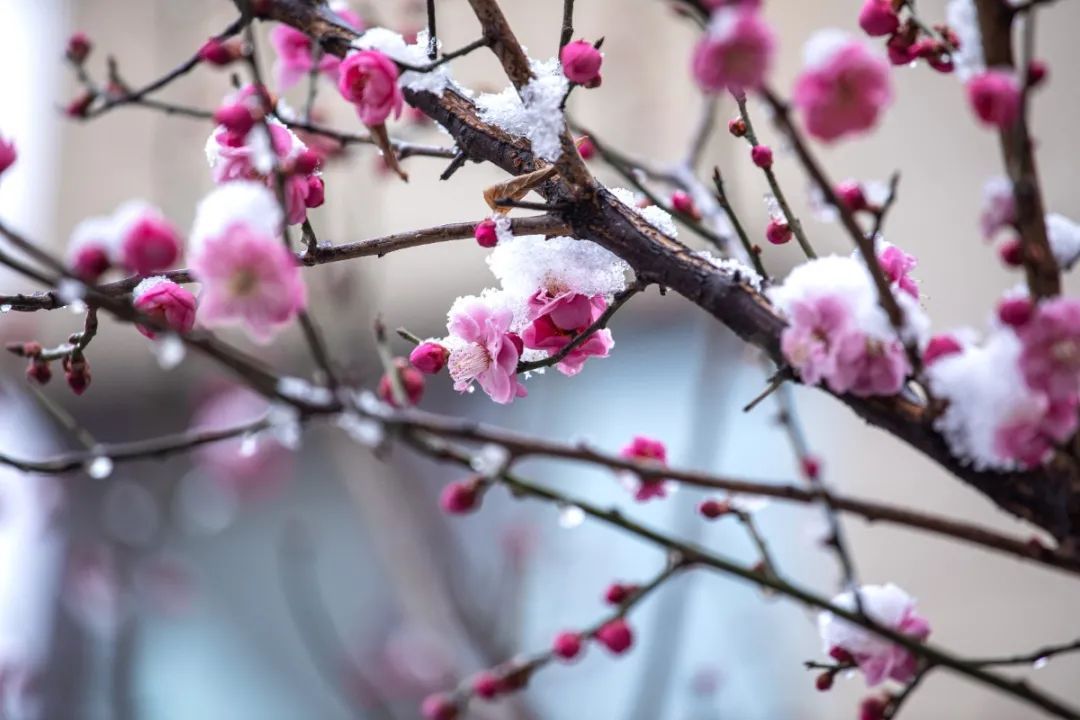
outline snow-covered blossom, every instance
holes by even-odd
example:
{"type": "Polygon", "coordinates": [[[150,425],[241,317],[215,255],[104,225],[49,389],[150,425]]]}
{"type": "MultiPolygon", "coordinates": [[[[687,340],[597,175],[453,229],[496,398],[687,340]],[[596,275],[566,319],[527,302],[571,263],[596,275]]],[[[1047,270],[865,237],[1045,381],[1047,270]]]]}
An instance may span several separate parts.
{"type": "Polygon", "coordinates": [[[701,89],[708,92],[721,92],[729,89],[736,92],[756,89],[761,85],[771,66],[775,46],[775,38],[771,28],[756,9],[743,7],[719,9],[714,13],[708,29],[696,46],[692,60],[692,71],[694,78],[701,89]]]}
{"type": "Polygon", "coordinates": [[[1016,221],[1016,211],[1014,190],[1011,181],[1004,177],[995,177],[990,179],[984,184],[982,205],[980,213],[980,227],[984,238],[989,241],[1000,230],[1014,225],[1016,221]]]}
{"type": "Polygon", "coordinates": [[[893,99],[888,64],[860,42],[839,31],[823,30],[815,34],[808,42],[805,49],[805,67],[796,82],[792,101],[802,114],[808,132],[819,140],[832,141],[846,135],[864,132],[876,125],[879,115],[893,99]]]}
{"type": "MultiPolygon", "coordinates": [[[[553,296],[546,290],[538,290],[529,300],[528,316],[532,318],[531,323],[521,334],[525,347],[556,354],[601,317],[608,304],[602,295],[588,296],[580,293],[566,292],[553,296]]],[[[588,357],[607,357],[614,344],[610,330],[602,329],[592,333],[558,363],[557,369],[565,375],[572,376],[580,372],[588,357]]]]}
{"type": "Polygon", "coordinates": [[[973,76],[966,84],[969,102],[978,119],[985,125],[1007,130],[1013,126],[1020,115],[1022,98],[1020,85],[1012,69],[990,69],[973,76]]]}
{"type": "MultiPolygon", "coordinates": [[[[781,349],[788,361],[806,383],[814,384],[823,380],[835,392],[865,396],[894,394],[899,391],[910,368],[903,346],[878,302],[876,289],[869,271],[861,260],[854,257],[830,256],[806,263],[794,269],[783,284],[767,291],[771,300],[790,322],[781,337],[781,349]]],[[[905,338],[917,342],[925,331],[926,319],[914,299],[905,292],[893,293],[905,316],[905,338]]]]}
{"type": "Polygon", "coordinates": [[[1076,397],[1071,388],[1068,374],[1052,358],[1056,322],[1034,327],[1027,333],[1031,348],[1027,350],[1011,327],[996,327],[982,345],[970,344],[936,358],[926,370],[932,393],[948,403],[945,410],[935,422],[935,428],[944,435],[954,455],[970,462],[978,469],[991,468],[1007,469],[1037,465],[1046,460],[1054,444],[1068,438],[1077,427],[1076,397]],[[1035,381],[1047,388],[1062,381],[1066,386],[1061,394],[1053,397],[1040,390],[1030,387],[1021,366],[1022,352],[1030,353],[1027,368],[1035,381]]]}
{"type": "Polygon", "coordinates": [[[352,52],[340,63],[338,86],[343,97],[353,105],[361,121],[368,126],[382,125],[390,116],[399,117],[404,104],[404,98],[398,83],[398,71],[393,61],[379,50],[363,50],[352,52]]]}
{"type": "MultiPolygon", "coordinates": [[[[174,331],[182,334],[190,331],[194,325],[196,312],[196,300],[191,292],[179,285],[161,276],[154,276],[143,280],[134,289],[132,293],[133,304],[136,309],[174,331]]],[[[157,331],[153,328],[138,324],[137,329],[148,338],[155,339],[157,331]]]]}
{"type": "Polygon", "coordinates": [[[1080,225],[1065,216],[1055,213],[1050,213],[1045,216],[1045,221],[1050,248],[1059,266],[1064,270],[1070,270],[1080,256],[1080,225]]]}
{"type": "Polygon", "coordinates": [[[652,204],[642,205],[643,200],[632,191],[628,189],[619,187],[613,187],[608,190],[622,203],[630,208],[647,222],[669,238],[676,238],[678,234],[677,228],[670,214],[662,208],[652,204]]]}
{"type": "Polygon", "coordinates": [[[448,337],[446,343],[450,350],[448,368],[456,390],[466,393],[475,381],[496,403],[508,404],[518,397],[523,397],[528,393],[517,377],[516,367],[523,348],[521,338],[510,330],[515,316],[498,293],[487,293],[482,297],[472,296],[458,298],[448,313],[448,337]]]}
{"type": "MultiPolygon", "coordinates": [[[[650,476],[644,477],[632,471],[620,472],[620,478],[630,491],[634,493],[635,500],[642,502],[655,498],[664,498],[676,488],[673,482],[660,477],[650,476]]],[[[663,467],[667,464],[667,452],[665,444],[661,441],[644,436],[635,436],[620,452],[621,457],[643,463],[663,467]]]]}
{"type": "Polygon", "coordinates": [[[584,40],[578,40],[567,44],[560,50],[560,61],[564,75],[571,82],[590,88],[598,87],[602,81],[600,71],[603,58],[602,53],[590,43],[584,40]]]}
{"type": "Polygon", "coordinates": [[[946,18],[948,26],[955,34],[959,42],[959,48],[952,51],[951,55],[957,76],[961,82],[966,82],[972,77],[985,69],[985,61],[982,50],[982,41],[975,0],[950,0],[946,5],[946,18]]]}
{"type": "Polygon", "coordinates": [[[17,154],[16,147],[13,141],[7,140],[7,141],[0,137],[0,175],[14,164],[17,158],[17,154]]]}
{"type": "Polygon", "coordinates": [[[281,211],[269,190],[257,183],[238,181],[218,187],[199,204],[191,238],[191,270],[203,287],[200,312],[203,323],[209,327],[241,324],[254,341],[266,343],[306,305],[306,291],[296,259],[280,238],[281,211]]]}
{"type": "Polygon", "coordinates": [[[74,273],[86,281],[95,281],[113,264],[138,274],[147,275],[167,268],[176,262],[180,255],[180,237],[176,230],[158,209],[140,200],[132,200],[121,205],[110,215],[84,219],[74,228],[68,250],[68,262],[74,273]]]}
{"type": "MultiPolygon", "coordinates": [[[[274,66],[274,73],[279,88],[283,90],[290,88],[298,81],[310,74],[315,66],[312,39],[304,33],[284,23],[279,23],[270,32],[270,42],[277,54],[274,66]]],[[[322,53],[317,66],[318,71],[336,82],[340,59],[330,53],[322,53]]],[[[364,31],[364,25],[360,17],[345,5],[333,2],[330,9],[358,31],[364,31]]]]}
{"type": "MultiPolygon", "coordinates": [[[[863,673],[868,686],[875,686],[888,679],[901,683],[909,682],[917,671],[917,658],[910,651],[829,612],[821,612],[818,618],[819,633],[822,639],[824,652],[831,655],[840,650],[850,655],[863,673]]],[[[921,643],[930,635],[930,626],[927,620],[916,613],[916,600],[894,584],[866,585],[858,589],[861,604],[867,616],[879,624],[921,643]]],[[[831,604],[854,613],[858,606],[853,592],[845,592],[835,597],[831,604]]]]}
{"type": "MultiPolygon", "coordinates": [[[[408,43],[402,35],[381,26],[369,29],[353,42],[353,47],[362,50],[377,50],[391,59],[410,66],[420,67],[430,63],[427,54],[429,36],[426,30],[418,32],[413,43],[408,43]]],[[[440,95],[453,83],[448,62],[428,72],[407,71],[401,72],[398,82],[401,87],[440,95]]]]}
{"type": "Polygon", "coordinates": [[[523,236],[499,244],[486,259],[489,267],[504,289],[523,310],[526,303],[538,290],[543,290],[553,298],[570,292],[590,297],[611,295],[625,289],[629,266],[611,252],[592,242],[563,236],[547,239],[542,236],[523,236]]]}
{"type": "Polygon", "coordinates": [[[294,133],[274,118],[267,118],[262,122],[251,121],[237,124],[220,110],[229,109],[239,115],[246,110],[252,118],[262,117],[264,111],[258,90],[249,85],[231,95],[215,116],[220,121],[225,121],[213,130],[207,141],[205,148],[214,183],[220,184],[243,180],[259,181],[271,189],[276,189],[275,168],[285,175],[285,199],[288,224],[300,224],[307,216],[307,210],[321,205],[324,200],[323,180],[318,169],[318,156],[307,148],[294,133]]]}
{"type": "Polygon", "coordinates": [[[496,94],[482,94],[475,99],[481,120],[492,124],[515,136],[530,140],[534,154],[546,161],[555,162],[562,152],[561,138],[565,125],[561,104],[570,85],[557,58],[553,58],[543,62],[530,61],[534,78],[518,92],[511,86],[496,94]]]}
{"type": "Polygon", "coordinates": [[[1018,328],[1017,332],[1022,344],[1020,367],[1025,380],[1030,388],[1043,392],[1053,399],[1074,395],[1080,390],[1080,300],[1064,297],[1057,297],[1037,304],[1029,321],[1018,328]]]}

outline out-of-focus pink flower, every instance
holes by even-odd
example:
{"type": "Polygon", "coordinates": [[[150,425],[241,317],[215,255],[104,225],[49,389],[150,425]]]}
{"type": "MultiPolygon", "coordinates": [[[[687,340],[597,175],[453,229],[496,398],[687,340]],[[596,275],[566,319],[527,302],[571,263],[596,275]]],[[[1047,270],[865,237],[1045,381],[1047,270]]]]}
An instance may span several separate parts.
{"type": "Polygon", "coordinates": [[[744,6],[718,10],[714,15],[708,30],[695,47],[692,62],[692,73],[696,82],[702,90],[709,92],[756,90],[761,85],[771,66],[775,45],[775,39],[772,30],[755,9],[744,6]]]}
{"type": "Polygon", "coordinates": [[[421,714],[424,720],[456,720],[459,714],[457,706],[453,699],[449,695],[442,693],[437,693],[428,696],[422,701],[421,708],[421,714]]]}
{"type": "MultiPolygon", "coordinates": [[[[903,683],[909,682],[917,670],[917,658],[905,649],[828,612],[819,614],[818,624],[825,652],[831,654],[841,651],[848,654],[863,672],[868,685],[875,686],[888,679],[903,683]]],[[[861,586],[859,590],[862,606],[869,618],[920,643],[930,635],[930,624],[917,613],[915,600],[893,583],[882,586],[861,586]]],[[[857,606],[852,592],[846,592],[833,599],[833,604],[844,609],[854,611],[857,606]]]]}
{"type": "Polygon", "coordinates": [[[917,265],[917,259],[913,256],[906,253],[896,246],[888,245],[877,255],[878,262],[889,282],[908,294],[913,298],[918,299],[919,295],[918,282],[909,274],[917,265]]]}
{"type": "Polygon", "coordinates": [[[835,35],[819,33],[809,44],[810,61],[796,81],[793,102],[802,114],[808,133],[821,140],[834,141],[846,135],[864,132],[875,126],[881,113],[893,99],[888,64],[870,51],[860,42],[835,35]]]}
{"type": "MultiPolygon", "coordinates": [[[[136,309],[181,334],[189,332],[194,325],[196,313],[196,300],[193,294],[185,288],[165,278],[159,276],[145,279],[133,289],[133,304],[136,309]]],[[[152,339],[156,337],[156,331],[152,328],[137,323],[136,328],[145,336],[152,339]]]]}
{"type": "Polygon", "coordinates": [[[17,158],[17,152],[14,142],[9,140],[6,141],[0,136],[0,175],[14,164],[17,158]]]}
{"type": "MultiPolygon", "coordinates": [[[[608,305],[602,296],[589,297],[585,295],[567,292],[553,297],[542,289],[528,299],[528,315],[533,321],[521,334],[525,347],[557,353],[577,336],[599,319],[608,305]]],[[[575,348],[556,366],[559,371],[568,376],[576,375],[589,357],[607,357],[614,344],[609,330],[603,329],[591,334],[586,340],[575,348]]]]}
{"type": "Polygon", "coordinates": [[[1003,458],[1014,461],[1023,467],[1035,467],[1047,460],[1055,444],[1066,441],[1076,430],[1078,423],[1077,412],[1079,404],[1075,395],[1064,396],[1052,402],[1042,393],[1035,392],[1028,397],[1026,402],[1018,404],[1011,416],[996,428],[994,436],[994,451],[1003,458]]]}
{"type": "Polygon", "coordinates": [[[836,371],[836,346],[851,330],[853,319],[850,311],[842,298],[830,295],[824,295],[795,301],[788,313],[789,324],[781,336],[781,349],[785,357],[806,385],[815,385],[824,378],[832,376],[836,371]]]}
{"type": "Polygon", "coordinates": [[[127,269],[141,275],[146,275],[168,268],[176,262],[180,255],[181,240],[177,231],[164,217],[154,209],[148,207],[127,226],[120,239],[119,261],[127,269]]]}
{"type": "Polygon", "coordinates": [[[891,0],[865,0],[858,17],[860,27],[870,36],[884,36],[894,34],[899,27],[900,22],[891,0]]]}
{"type": "Polygon", "coordinates": [[[449,313],[448,331],[452,340],[448,366],[456,391],[466,392],[475,380],[495,403],[508,404],[518,397],[525,397],[527,390],[517,377],[517,365],[522,349],[521,338],[509,331],[514,315],[510,309],[494,307],[480,298],[470,297],[459,300],[449,313]]]}
{"type": "MultiPolygon", "coordinates": [[[[264,432],[252,437],[237,437],[200,446],[193,455],[200,469],[234,498],[245,503],[271,496],[279,490],[289,475],[291,466],[289,453],[272,434],[264,432]]],[[[193,430],[215,431],[228,429],[258,420],[270,410],[269,403],[262,397],[244,387],[236,386],[217,391],[202,402],[195,412],[191,424],[193,430]]]]}
{"type": "MultiPolygon", "coordinates": [[[[270,42],[278,56],[273,67],[278,87],[282,90],[288,89],[312,72],[315,63],[312,53],[312,40],[304,33],[286,24],[278,24],[270,31],[270,42]]],[[[340,59],[327,53],[322,53],[317,66],[318,71],[336,80],[340,59]]]]}
{"type": "Polygon", "coordinates": [[[1016,330],[1022,344],[1019,363],[1024,378],[1030,388],[1046,393],[1053,400],[1061,399],[1076,394],[1080,388],[1080,301],[1070,298],[1056,298],[1038,303],[1031,319],[1016,330]]]}
{"type": "Polygon", "coordinates": [[[339,70],[338,87],[343,97],[353,104],[362,122],[369,126],[382,125],[390,115],[400,116],[404,101],[403,94],[397,83],[398,77],[397,67],[391,59],[378,50],[363,50],[351,53],[342,61],[339,70]]]}
{"type": "Polygon", "coordinates": [[[601,83],[601,76],[600,72],[603,57],[599,50],[585,40],[578,40],[567,44],[560,50],[560,60],[563,72],[567,79],[574,83],[590,88],[598,87],[601,83]]]}
{"type": "Polygon", "coordinates": [[[989,69],[970,79],[967,84],[967,90],[969,101],[975,114],[983,124],[1004,130],[1013,126],[1020,114],[1022,97],[1020,85],[1013,72],[1005,70],[989,69]]]}
{"type": "Polygon", "coordinates": [[[108,248],[104,243],[95,243],[89,242],[73,248],[69,253],[69,266],[74,274],[86,282],[95,283],[111,266],[108,248]]]}
{"type": "MultiPolygon", "coordinates": [[[[423,395],[425,385],[424,376],[419,370],[412,366],[403,358],[396,358],[394,363],[404,395],[404,405],[411,406],[418,404],[423,395]]],[[[401,406],[394,392],[394,385],[389,372],[385,372],[380,379],[377,389],[377,394],[382,401],[394,407],[401,406]]]]}
{"type": "MultiPolygon", "coordinates": [[[[644,436],[635,436],[630,443],[619,452],[622,457],[632,460],[656,465],[660,467],[666,466],[667,449],[663,442],[644,436]]],[[[636,473],[628,472],[623,474],[623,479],[633,492],[637,501],[644,502],[654,498],[665,498],[673,488],[673,483],[662,478],[654,477],[641,477],[636,473]]]]}

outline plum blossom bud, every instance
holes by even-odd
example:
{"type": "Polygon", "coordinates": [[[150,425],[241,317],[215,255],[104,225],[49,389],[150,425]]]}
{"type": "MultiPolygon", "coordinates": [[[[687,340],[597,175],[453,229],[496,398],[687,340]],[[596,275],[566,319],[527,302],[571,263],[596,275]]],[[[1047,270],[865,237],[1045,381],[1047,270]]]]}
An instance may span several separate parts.
{"type": "Polygon", "coordinates": [[[1011,267],[1020,267],[1023,263],[1023,248],[1021,239],[1018,237],[1012,237],[1003,243],[999,248],[999,256],[1004,264],[1011,267]]]}
{"type": "Polygon", "coordinates": [[[92,44],[88,36],[84,32],[78,31],[70,36],[66,50],[66,56],[69,61],[77,65],[83,64],[89,55],[92,49],[92,44]]]}
{"type": "Polygon", "coordinates": [[[603,56],[597,48],[585,40],[579,40],[566,44],[560,52],[560,59],[564,75],[572,82],[590,88],[598,87],[601,83],[601,76],[600,72],[603,56]]]}
{"type": "Polygon", "coordinates": [[[455,720],[458,716],[458,708],[451,697],[443,693],[438,693],[427,696],[422,702],[421,707],[421,714],[424,720],[455,720]]]}
{"type": "Polygon", "coordinates": [[[859,712],[859,720],[884,720],[887,704],[885,700],[877,696],[871,696],[864,699],[860,705],[859,712]]]}
{"type": "Polygon", "coordinates": [[[861,8],[858,19],[860,27],[869,35],[875,37],[894,34],[898,29],[900,24],[899,17],[894,9],[891,0],[866,0],[861,8]]]}
{"type": "Polygon", "coordinates": [[[254,125],[256,120],[249,106],[242,102],[222,106],[214,112],[214,120],[232,133],[239,137],[246,136],[254,125]]]}
{"type": "Polygon", "coordinates": [[[773,153],[770,147],[763,145],[755,145],[751,150],[751,158],[754,164],[759,167],[765,169],[771,168],[773,161],[773,153]]]}
{"type": "Polygon", "coordinates": [[[89,369],[89,365],[84,356],[81,352],[74,352],[63,358],[63,368],[65,372],[65,377],[70,388],[76,395],[81,395],[85,392],[89,385],[91,380],[91,375],[89,369]]]}
{"type": "Polygon", "coordinates": [[[65,113],[68,117],[75,118],[84,118],[96,97],[93,93],[87,91],[82,93],[70,102],[65,109],[65,113]]]}
{"type": "Polygon", "coordinates": [[[240,54],[240,48],[236,44],[227,42],[217,38],[210,38],[203,45],[198,52],[199,59],[211,65],[220,67],[227,66],[239,58],[240,54]]]}
{"type": "Polygon", "coordinates": [[[466,481],[455,481],[445,486],[440,496],[440,506],[445,513],[458,515],[470,512],[479,506],[480,495],[479,490],[479,483],[474,479],[466,481]]]}
{"type": "Polygon", "coordinates": [[[1046,62],[1038,59],[1032,59],[1028,67],[1027,76],[1027,83],[1029,87],[1037,87],[1045,81],[1048,75],[1049,70],[1046,62]]]}
{"type": "Polygon", "coordinates": [[[41,348],[39,344],[35,353],[27,353],[29,359],[26,370],[26,375],[28,379],[41,385],[45,385],[51,380],[52,374],[51,366],[47,361],[40,357],[41,348]]]}
{"type": "Polygon", "coordinates": [[[923,365],[928,366],[937,360],[946,356],[963,352],[963,347],[959,341],[951,335],[945,334],[934,336],[929,340],[923,354],[923,365]]]}
{"type": "Polygon", "coordinates": [[[845,181],[838,184],[835,191],[838,200],[851,212],[856,212],[868,209],[868,203],[863,190],[861,184],[856,181],[845,181]]]}
{"type": "Polygon", "coordinates": [[[671,198],[671,205],[674,210],[695,220],[701,220],[701,214],[690,195],[683,191],[679,190],[672,193],[671,198]]]}
{"type": "Polygon", "coordinates": [[[793,233],[786,221],[777,219],[771,219],[766,228],[766,238],[771,244],[780,245],[787,243],[791,240],[793,233]]]}
{"type": "MultiPolygon", "coordinates": [[[[194,325],[196,312],[196,299],[191,292],[177,284],[159,276],[146,279],[140,282],[133,291],[133,305],[138,310],[178,333],[183,334],[190,332],[194,325]]],[[[141,325],[136,325],[137,330],[145,336],[152,339],[156,336],[156,331],[152,328],[141,325]]]]}
{"type": "Polygon", "coordinates": [[[615,605],[620,605],[627,601],[639,589],[638,585],[621,583],[616,582],[611,584],[605,591],[604,599],[608,604],[615,605]]]}
{"type": "Polygon", "coordinates": [[[489,671],[483,671],[476,676],[472,682],[472,689],[475,695],[481,698],[489,700],[494,698],[499,694],[502,689],[502,684],[497,676],[489,671]]]}
{"type": "Polygon", "coordinates": [[[437,374],[446,364],[449,357],[449,350],[441,344],[431,341],[426,341],[421,343],[410,353],[409,360],[412,365],[422,373],[430,375],[437,374]]]}
{"type": "Polygon", "coordinates": [[[624,619],[618,618],[602,626],[596,633],[596,639],[613,653],[618,655],[627,651],[633,645],[633,634],[631,629],[624,619]]]}
{"type": "Polygon", "coordinates": [[[812,481],[819,479],[821,471],[821,461],[816,457],[812,455],[806,455],[800,458],[800,471],[805,478],[812,481]]]}
{"type": "Polygon", "coordinates": [[[713,499],[707,499],[698,504],[698,512],[707,519],[716,519],[729,513],[731,510],[730,504],[726,501],[713,499]]]}
{"type": "Polygon", "coordinates": [[[420,371],[413,367],[403,358],[394,358],[394,370],[385,372],[378,383],[377,394],[382,401],[394,407],[401,407],[399,401],[395,394],[393,381],[390,372],[396,372],[405,396],[406,405],[411,406],[415,405],[422,399],[425,383],[423,375],[420,371]]]}
{"type": "Polygon", "coordinates": [[[583,160],[587,161],[595,157],[597,151],[594,142],[589,137],[585,136],[577,143],[578,151],[583,160]]]}
{"type": "Polygon", "coordinates": [[[120,257],[123,265],[137,274],[146,275],[168,268],[179,258],[181,241],[179,235],[169,222],[155,212],[145,212],[126,229],[120,244],[120,257]]]}
{"type": "Polygon", "coordinates": [[[491,248],[496,246],[498,242],[497,230],[495,222],[492,219],[488,218],[478,223],[474,231],[474,236],[478,244],[482,247],[487,248],[491,248]]]}
{"type": "Polygon", "coordinates": [[[339,91],[346,100],[353,104],[361,121],[368,126],[382,125],[390,115],[400,116],[404,103],[404,98],[398,83],[398,70],[393,61],[383,53],[376,50],[363,50],[351,53],[342,61],[339,68],[338,83],[339,91]]]}
{"type": "Polygon", "coordinates": [[[740,117],[729,120],[728,125],[728,131],[732,136],[741,138],[745,136],[748,130],[746,122],[740,117]]]}
{"type": "Polygon", "coordinates": [[[887,53],[890,63],[897,66],[907,65],[915,61],[917,57],[914,35],[908,32],[900,32],[893,35],[888,41],[886,45],[887,53]]]}
{"type": "Polygon", "coordinates": [[[309,175],[315,172],[319,167],[321,162],[318,154],[310,149],[304,148],[297,156],[293,162],[292,168],[294,172],[303,175],[309,175]]]}
{"type": "Polygon", "coordinates": [[[85,282],[94,283],[108,270],[111,264],[108,252],[105,246],[100,244],[87,243],[74,250],[70,262],[70,266],[73,273],[85,282]]]}
{"type": "Polygon", "coordinates": [[[303,180],[307,186],[307,193],[304,199],[304,204],[306,208],[314,208],[319,207],[325,203],[325,186],[323,181],[319,176],[312,175],[303,180]]]}
{"type": "Polygon", "coordinates": [[[0,136],[0,175],[15,163],[17,157],[17,153],[15,145],[13,141],[6,141],[0,136]]]}
{"type": "Polygon", "coordinates": [[[834,672],[826,671],[818,675],[815,680],[815,686],[817,690],[823,692],[828,690],[833,686],[834,678],[834,672]]]}
{"type": "Polygon", "coordinates": [[[1013,297],[1004,299],[998,304],[997,310],[998,318],[1005,325],[1016,328],[1026,324],[1032,317],[1034,310],[1034,306],[1029,297],[1013,297]]]}
{"type": "Polygon", "coordinates": [[[581,652],[583,645],[581,636],[577,633],[569,631],[565,631],[558,634],[553,641],[552,652],[561,659],[569,661],[577,657],[581,652]]]}
{"type": "Polygon", "coordinates": [[[1019,116],[1021,108],[1021,90],[1015,76],[1011,71],[991,69],[973,77],[967,84],[967,90],[969,101],[977,117],[983,124],[1005,130],[1013,126],[1019,116]]]}

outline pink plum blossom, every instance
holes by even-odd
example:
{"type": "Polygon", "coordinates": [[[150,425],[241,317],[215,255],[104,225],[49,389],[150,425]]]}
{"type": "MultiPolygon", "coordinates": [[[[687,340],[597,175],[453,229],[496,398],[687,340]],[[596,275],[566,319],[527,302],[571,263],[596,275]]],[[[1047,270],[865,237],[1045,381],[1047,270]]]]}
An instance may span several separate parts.
{"type": "MultiPolygon", "coordinates": [[[[620,451],[621,457],[639,462],[656,465],[660,467],[666,466],[667,452],[665,444],[661,441],[644,436],[635,436],[630,443],[620,451]]],[[[655,498],[665,498],[674,488],[674,484],[662,478],[652,477],[642,477],[632,472],[623,473],[623,481],[634,492],[635,500],[642,502],[655,498]]]]}
{"type": "Polygon", "coordinates": [[[560,60],[563,72],[567,79],[574,83],[590,88],[599,86],[601,82],[601,76],[600,71],[603,57],[599,50],[583,39],[566,44],[560,51],[560,60]]]}
{"type": "Polygon", "coordinates": [[[917,300],[919,296],[918,282],[909,274],[917,265],[917,259],[913,256],[906,253],[896,246],[888,245],[878,253],[877,259],[882,270],[890,283],[917,300]]]}
{"type": "Polygon", "coordinates": [[[824,295],[794,301],[788,312],[789,324],[781,336],[781,349],[786,359],[798,373],[803,382],[813,386],[826,377],[832,377],[836,372],[836,346],[851,330],[854,321],[845,302],[840,296],[824,295]]]}
{"type": "Polygon", "coordinates": [[[498,404],[508,404],[518,397],[525,397],[527,390],[517,377],[517,364],[523,348],[521,338],[509,331],[513,320],[513,311],[471,295],[458,300],[450,310],[448,325],[450,354],[448,360],[448,368],[456,390],[467,392],[474,381],[498,404]]]}
{"type": "MultiPolygon", "coordinates": [[[[296,82],[310,74],[315,67],[312,38],[286,24],[278,24],[270,31],[270,41],[277,54],[274,71],[278,86],[282,90],[292,87],[296,82]]],[[[318,71],[336,82],[340,63],[340,59],[328,53],[322,53],[317,66],[318,71]]],[[[345,6],[331,5],[331,9],[358,31],[364,31],[364,24],[359,16],[345,6]]]]}
{"type": "MultiPolygon", "coordinates": [[[[863,673],[869,686],[875,686],[888,679],[901,683],[909,682],[917,671],[917,658],[907,650],[829,612],[819,614],[818,625],[825,653],[832,654],[842,651],[851,657],[863,673]]],[[[884,626],[921,643],[930,635],[929,622],[916,612],[916,600],[892,583],[882,586],[869,585],[858,588],[862,606],[868,617],[884,626]]],[[[855,611],[857,605],[852,591],[834,597],[833,604],[846,610],[855,611]]]]}
{"type": "Polygon", "coordinates": [[[200,317],[208,328],[240,324],[254,341],[265,344],[306,306],[306,292],[297,260],[279,237],[281,214],[275,198],[264,186],[248,182],[233,182],[219,187],[200,203],[192,236],[193,251],[190,265],[193,274],[203,287],[200,303],[200,317]]]}
{"type": "Polygon", "coordinates": [[[708,30],[698,43],[694,51],[692,62],[692,73],[699,87],[706,92],[720,92],[728,89],[738,92],[757,89],[762,83],[771,66],[775,45],[774,33],[758,12],[752,8],[741,7],[718,10],[714,15],[708,30]]]}
{"type": "MultiPolygon", "coordinates": [[[[132,292],[134,307],[174,331],[183,334],[189,332],[194,325],[196,312],[196,299],[191,292],[179,285],[160,276],[144,279],[132,292]]],[[[157,330],[137,323],[136,328],[145,336],[152,339],[156,337],[157,330]]]]}
{"type": "MultiPolygon", "coordinates": [[[[551,355],[556,353],[600,318],[607,306],[606,300],[600,295],[589,297],[583,294],[567,292],[553,297],[544,289],[529,297],[527,314],[533,321],[522,333],[522,339],[526,348],[548,351],[551,355]]],[[[607,357],[614,344],[609,330],[603,329],[593,333],[582,343],[575,348],[556,366],[559,371],[568,376],[576,375],[589,357],[607,357]]]]}
{"type": "Polygon", "coordinates": [[[868,337],[858,331],[842,336],[836,346],[835,354],[836,370],[825,379],[830,388],[837,393],[851,393],[860,397],[891,395],[898,393],[911,369],[902,344],[897,340],[883,341],[868,337]]]}
{"type": "Polygon", "coordinates": [[[153,208],[146,208],[139,216],[135,217],[125,229],[120,239],[119,261],[126,269],[141,275],[146,275],[168,268],[176,262],[180,255],[181,240],[178,233],[172,225],[153,208]]]}
{"type": "Polygon", "coordinates": [[[17,153],[15,145],[13,141],[6,141],[0,136],[0,174],[4,173],[6,170],[14,164],[17,158],[17,153]]]}
{"type": "Polygon", "coordinates": [[[998,455],[1005,459],[1014,461],[1022,467],[1035,467],[1047,460],[1055,444],[1064,442],[1075,432],[1078,423],[1077,412],[1079,402],[1074,394],[1052,402],[1042,393],[1031,393],[1025,402],[1017,406],[1012,413],[996,430],[994,436],[994,448],[998,455]]]}
{"type": "Polygon", "coordinates": [[[398,83],[398,70],[393,61],[379,50],[362,50],[349,54],[340,64],[338,86],[343,97],[353,104],[362,122],[369,126],[381,126],[391,115],[399,117],[405,100],[398,83]]]}
{"type": "Polygon", "coordinates": [[[1080,301],[1070,298],[1056,298],[1038,303],[1031,319],[1016,330],[1022,345],[1019,363],[1024,379],[1030,388],[1044,392],[1053,400],[1076,394],[1080,387],[1080,301]]]}
{"type": "Polygon", "coordinates": [[[969,101],[975,114],[983,124],[1004,130],[1013,126],[1020,114],[1022,98],[1020,85],[1013,72],[1007,70],[989,69],[975,76],[968,81],[967,90],[969,101]]]}
{"type": "Polygon", "coordinates": [[[847,135],[865,132],[875,125],[881,113],[893,99],[888,64],[859,42],[830,31],[823,31],[810,40],[807,49],[808,63],[796,82],[793,98],[794,104],[802,114],[808,133],[821,140],[833,141],[847,135]]]}

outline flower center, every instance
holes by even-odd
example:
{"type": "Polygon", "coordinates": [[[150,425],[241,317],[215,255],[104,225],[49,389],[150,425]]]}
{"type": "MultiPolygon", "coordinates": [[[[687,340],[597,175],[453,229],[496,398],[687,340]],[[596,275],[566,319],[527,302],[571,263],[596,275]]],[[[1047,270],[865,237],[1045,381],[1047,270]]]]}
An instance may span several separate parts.
{"type": "Polygon", "coordinates": [[[1066,339],[1054,344],[1051,351],[1052,357],[1060,364],[1066,366],[1071,369],[1080,369],[1080,347],[1075,339],[1066,339]]]}
{"type": "Polygon", "coordinates": [[[232,295],[238,297],[243,297],[252,294],[258,285],[258,278],[254,272],[247,268],[243,268],[235,272],[230,280],[229,287],[232,295]]]}
{"type": "Polygon", "coordinates": [[[472,343],[464,347],[452,351],[448,361],[448,369],[452,379],[456,382],[471,380],[490,367],[492,360],[486,348],[476,343],[472,343]]]}

